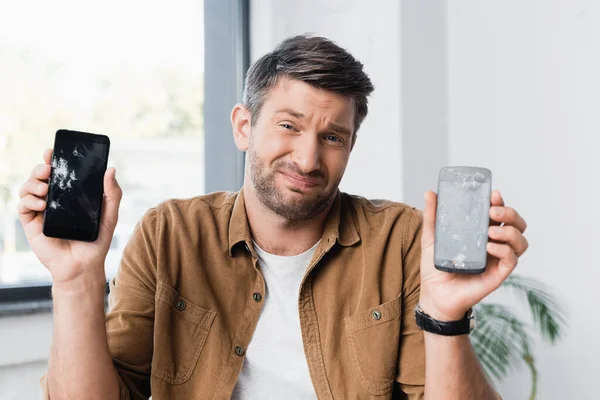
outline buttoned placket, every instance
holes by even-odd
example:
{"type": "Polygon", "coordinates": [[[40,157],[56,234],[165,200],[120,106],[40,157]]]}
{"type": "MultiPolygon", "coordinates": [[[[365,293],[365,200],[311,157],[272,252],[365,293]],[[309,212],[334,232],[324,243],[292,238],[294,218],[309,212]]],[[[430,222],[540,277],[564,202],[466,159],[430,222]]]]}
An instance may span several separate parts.
{"type": "MultiPolygon", "coordinates": [[[[327,252],[331,250],[336,240],[332,235],[323,235],[328,237],[325,243],[321,243],[317,249],[315,256],[306,271],[300,286],[298,304],[303,345],[313,386],[319,399],[334,399],[326,375],[325,368],[312,290],[312,281],[310,274],[327,252]]],[[[246,242],[243,248],[252,256],[252,265],[261,278],[263,294],[266,290],[266,283],[258,265],[258,259],[246,242]]],[[[237,361],[243,363],[245,352],[241,338],[237,336],[234,343],[235,347],[233,351],[237,361]]],[[[220,392],[224,389],[224,384],[231,378],[230,374],[223,374],[212,398],[218,400],[220,392]]],[[[249,343],[257,325],[262,309],[262,303],[255,315],[251,335],[245,340],[249,343]]],[[[249,330],[250,321],[237,332],[244,332],[249,330]]],[[[225,370],[229,369],[227,363],[225,370]]],[[[229,397],[221,397],[226,399],[229,397]]]]}
{"type": "Polygon", "coordinates": [[[325,244],[321,243],[317,250],[314,260],[310,265],[305,274],[300,286],[298,303],[302,338],[310,375],[312,380],[313,386],[319,399],[333,399],[333,395],[326,376],[325,367],[320,339],[312,288],[312,279],[310,275],[312,271],[318,264],[325,254],[332,248],[335,243],[335,238],[329,235],[325,244]]]}
{"type": "Polygon", "coordinates": [[[258,264],[258,257],[252,251],[247,243],[244,243],[245,257],[250,255],[253,268],[260,278],[260,282],[263,286],[258,290],[253,290],[249,301],[250,303],[244,313],[244,321],[238,330],[234,339],[232,355],[228,362],[224,367],[224,371],[216,388],[213,399],[229,399],[229,396],[221,396],[220,393],[225,389],[226,385],[230,380],[234,370],[240,371],[243,365],[247,347],[251,340],[257,325],[263,307],[264,301],[260,301],[265,297],[261,293],[266,293],[266,282],[258,264]],[[232,367],[231,363],[239,363],[237,369],[232,367]]]}

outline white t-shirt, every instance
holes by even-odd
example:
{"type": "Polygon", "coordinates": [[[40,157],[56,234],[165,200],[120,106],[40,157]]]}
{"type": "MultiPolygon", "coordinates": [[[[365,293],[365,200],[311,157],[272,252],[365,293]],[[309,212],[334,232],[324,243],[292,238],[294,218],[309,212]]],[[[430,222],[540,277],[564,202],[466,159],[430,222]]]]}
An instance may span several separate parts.
{"type": "Polygon", "coordinates": [[[317,242],[312,248],[301,254],[294,256],[281,256],[268,253],[261,249],[254,243],[258,255],[260,267],[266,282],[266,292],[263,298],[264,304],[255,331],[246,351],[242,369],[232,395],[232,400],[277,399],[296,400],[317,399],[310,376],[303,346],[299,317],[298,300],[300,284],[319,242],[317,242]]]}

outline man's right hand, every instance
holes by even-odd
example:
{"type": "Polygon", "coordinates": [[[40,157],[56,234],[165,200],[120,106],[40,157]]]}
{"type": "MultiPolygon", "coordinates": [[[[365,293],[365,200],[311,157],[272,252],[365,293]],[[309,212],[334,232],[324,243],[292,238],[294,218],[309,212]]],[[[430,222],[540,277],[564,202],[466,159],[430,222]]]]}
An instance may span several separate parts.
{"type": "Polygon", "coordinates": [[[118,211],[123,192],[115,179],[115,168],[109,168],[106,172],[104,178],[104,194],[98,240],[91,242],[75,241],[48,237],[43,234],[43,213],[46,207],[45,197],[48,192],[48,181],[51,169],[52,150],[48,149],[43,153],[44,163],[38,165],[34,168],[30,177],[22,186],[19,191],[20,201],[17,208],[28,241],[33,251],[40,261],[51,273],[54,285],[67,285],[78,280],[84,276],[89,276],[99,279],[99,283],[104,283],[104,264],[118,219],[118,211]]]}

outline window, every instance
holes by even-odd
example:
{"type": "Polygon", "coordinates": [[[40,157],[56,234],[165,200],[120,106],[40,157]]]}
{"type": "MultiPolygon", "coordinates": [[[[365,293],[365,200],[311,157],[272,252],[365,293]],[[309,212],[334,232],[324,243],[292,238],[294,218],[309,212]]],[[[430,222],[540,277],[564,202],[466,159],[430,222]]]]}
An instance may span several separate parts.
{"type": "Polygon", "coordinates": [[[43,149],[53,147],[54,133],[61,128],[106,134],[112,139],[108,165],[117,167],[117,177],[124,191],[119,221],[106,263],[107,279],[115,274],[124,247],[141,215],[149,208],[168,198],[194,196],[204,193],[204,128],[203,113],[204,91],[204,1],[188,0],[154,2],[106,0],[95,2],[63,0],[48,2],[21,0],[2,7],[0,20],[0,285],[49,283],[50,275],[30,250],[16,212],[19,188],[29,175],[34,165],[40,163],[43,149]]]}

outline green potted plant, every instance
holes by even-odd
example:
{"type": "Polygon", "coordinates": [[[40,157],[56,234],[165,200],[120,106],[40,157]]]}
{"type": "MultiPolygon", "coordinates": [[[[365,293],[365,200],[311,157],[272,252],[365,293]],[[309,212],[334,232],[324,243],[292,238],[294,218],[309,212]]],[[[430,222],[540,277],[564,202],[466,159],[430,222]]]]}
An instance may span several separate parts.
{"type": "Polygon", "coordinates": [[[537,391],[538,374],[532,350],[532,335],[536,334],[549,343],[554,344],[563,336],[568,326],[564,311],[555,298],[550,294],[545,286],[536,280],[516,275],[512,275],[503,283],[502,287],[512,291],[521,298],[527,301],[533,320],[533,326],[518,317],[506,306],[499,304],[482,302],[476,306],[477,326],[470,336],[475,351],[486,373],[493,381],[498,382],[505,378],[512,371],[524,364],[529,368],[531,375],[531,391],[529,399],[535,400],[537,391]]]}

